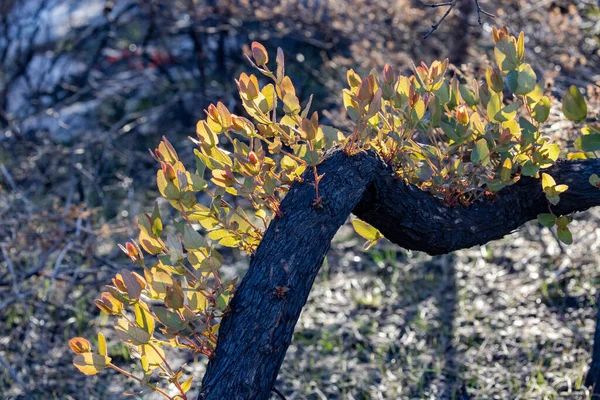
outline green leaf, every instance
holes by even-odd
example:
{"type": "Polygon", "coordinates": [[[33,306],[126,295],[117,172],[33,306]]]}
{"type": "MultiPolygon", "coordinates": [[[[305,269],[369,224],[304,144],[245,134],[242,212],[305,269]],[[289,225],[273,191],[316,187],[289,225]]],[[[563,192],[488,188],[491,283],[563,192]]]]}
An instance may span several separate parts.
{"type": "Polygon", "coordinates": [[[519,107],[519,103],[515,102],[512,103],[504,107],[495,115],[495,119],[499,122],[504,122],[509,121],[514,119],[517,113],[519,107]]]}
{"type": "Polygon", "coordinates": [[[438,89],[434,92],[436,97],[441,105],[447,104],[450,100],[450,87],[448,84],[446,80],[444,80],[440,88],[438,89]]]}
{"type": "Polygon", "coordinates": [[[217,298],[216,303],[218,308],[222,310],[224,310],[227,308],[231,295],[229,291],[225,291],[217,298]]]}
{"type": "Polygon", "coordinates": [[[157,184],[159,191],[163,197],[169,200],[175,200],[179,199],[180,195],[180,191],[174,183],[167,179],[163,171],[159,169],[157,172],[157,184]]]}
{"type": "Polygon", "coordinates": [[[116,321],[115,328],[118,337],[124,342],[131,345],[140,345],[148,343],[152,336],[145,330],[136,326],[130,324],[127,320],[121,318],[116,321]]]}
{"type": "Polygon", "coordinates": [[[181,242],[172,234],[170,232],[167,237],[167,245],[170,253],[169,254],[170,259],[173,264],[177,263],[177,262],[183,258],[183,250],[181,242]]]}
{"type": "Polygon", "coordinates": [[[168,308],[162,307],[157,306],[153,307],[153,311],[156,316],[161,323],[167,327],[179,331],[186,329],[186,324],[182,320],[178,314],[167,309],[168,308]]]}
{"type": "Polygon", "coordinates": [[[572,234],[569,229],[565,226],[566,227],[561,227],[557,228],[557,235],[560,241],[568,245],[572,244],[573,243],[573,239],[572,234]]]}
{"type": "Polygon", "coordinates": [[[600,134],[596,133],[592,133],[587,135],[583,135],[577,138],[574,143],[574,146],[578,149],[584,152],[592,152],[600,150],[600,134]]]}
{"type": "Polygon", "coordinates": [[[186,224],[184,228],[183,242],[183,246],[188,250],[196,250],[203,247],[207,246],[206,240],[194,229],[190,225],[186,224]]]}
{"type": "Polygon", "coordinates": [[[529,64],[522,64],[515,70],[511,70],[508,74],[506,79],[509,88],[514,94],[519,95],[525,95],[531,92],[535,89],[537,76],[529,64]]]}
{"type": "Polygon", "coordinates": [[[559,195],[567,190],[568,186],[563,184],[557,185],[553,177],[545,173],[542,173],[542,187],[547,199],[551,204],[556,205],[559,203],[560,199],[559,195]]]}
{"type": "Polygon", "coordinates": [[[542,213],[544,214],[539,214],[537,217],[539,223],[546,227],[550,228],[555,225],[556,220],[556,216],[552,214],[548,213],[542,213]]]}
{"type": "Polygon", "coordinates": [[[532,162],[533,161],[527,161],[523,166],[521,171],[523,175],[532,177],[536,177],[539,171],[539,167],[532,162]]]}
{"type": "Polygon", "coordinates": [[[590,184],[595,187],[600,188],[600,177],[596,174],[592,174],[589,179],[590,184]]]}
{"type": "Polygon", "coordinates": [[[528,120],[522,117],[519,120],[519,125],[521,129],[521,133],[525,141],[526,146],[534,143],[538,136],[538,132],[537,127],[528,120]]]}
{"type": "Polygon", "coordinates": [[[352,220],[352,224],[356,233],[367,240],[371,241],[379,239],[383,237],[383,235],[376,228],[365,222],[358,219],[352,220]]]}
{"type": "Polygon", "coordinates": [[[497,123],[502,121],[496,120],[496,116],[500,111],[502,107],[502,94],[500,93],[497,93],[493,94],[488,103],[487,108],[487,113],[488,117],[491,121],[497,123]]]}
{"type": "Polygon", "coordinates": [[[565,117],[571,121],[580,122],[584,120],[587,116],[587,106],[584,97],[576,86],[572,85],[569,89],[564,95],[563,100],[562,110],[565,117]]]}
{"type": "Polygon", "coordinates": [[[357,103],[353,99],[353,95],[351,91],[345,88],[342,93],[344,107],[349,117],[353,121],[358,121],[360,118],[360,113],[357,107],[358,107],[357,103]]]}
{"type": "Polygon", "coordinates": [[[540,123],[544,123],[548,119],[550,110],[550,100],[547,96],[543,96],[540,100],[535,106],[533,110],[533,117],[536,121],[540,123]]]}
{"type": "Polygon", "coordinates": [[[73,360],[73,365],[80,371],[86,375],[94,375],[104,369],[109,365],[111,361],[110,357],[100,355],[89,352],[76,355],[73,360]]]}
{"type": "Polygon", "coordinates": [[[480,163],[482,166],[486,166],[489,162],[489,151],[486,139],[480,138],[476,143],[471,153],[471,161],[474,163],[480,163]]]}
{"type": "Polygon", "coordinates": [[[489,181],[486,185],[488,189],[493,192],[497,192],[501,190],[505,187],[507,186],[507,184],[498,179],[496,179],[489,181]]]}
{"type": "Polygon", "coordinates": [[[503,40],[497,43],[494,52],[495,58],[498,65],[503,72],[506,72],[518,68],[520,63],[516,47],[508,37],[503,40]]]}
{"type": "Polygon", "coordinates": [[[344,134],[338,129],[331,126],[322,125],[318,128],[321,130],[326,142],[326,146],[329,148],[334,146],[334,144],[338,143],[342,143],[345,138],[344,134]]]}
{"type": "Polygon", "coordinates": [[[475,106],[478,104],[478,100],[474,92],[469,89],[466,85],[459,85],[459,90],[464,101],[471,107],[475,106]]]}
{"type": "Polygon", "coordinates": [[[274,86],[271,84],[267,84],[261,91],[261,92],[265,98],[267,104],[265,112],[269,112],[270,111],[276,106],[277,96],[274,86]]]}

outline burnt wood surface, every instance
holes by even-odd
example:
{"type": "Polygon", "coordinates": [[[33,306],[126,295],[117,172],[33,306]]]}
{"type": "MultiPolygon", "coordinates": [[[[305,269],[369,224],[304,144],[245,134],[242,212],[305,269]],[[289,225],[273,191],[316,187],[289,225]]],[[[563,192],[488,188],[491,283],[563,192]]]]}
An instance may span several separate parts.
{"type": "MultiPolygon", "coordinates": [[[[319,174],[325,174],[318,188],[323,199],[323,208],[314,207],[315,190],[312,170],[304,173],[304,182],[295,182],[281,204],[283,216],[275,218],[270,224],[230,305],[230,311],[221,323],[215,355],[209,362],[198,399],[267,399],[273,387],[302,309],[334,235],[352,213],[379,229],[390,241],[408,249],[424,251],[430,254],[442,254],[501,238],[541,213],[548,212],[549,206],[538,179],[524,177],[514,185],[499,192],[494,198],[486,199],[468,207],[449,207],[425,192],[394,177],[392,170],[373,152],[363,152],[351,157],[339,150],[333,150],[318,167],[319,174]],[[276,296],[277,287],[290,288],[283,296],[276,296]]],[[[581,211],[600,204],[600,189],[590,186],[588,179],[592,173],[600,174],[600,160],[561,161],[545,171],[554,177],[557,183],[569,185],[569,190],[561,195],[560,203],[551,210],[558,215],[581,211]]]]}

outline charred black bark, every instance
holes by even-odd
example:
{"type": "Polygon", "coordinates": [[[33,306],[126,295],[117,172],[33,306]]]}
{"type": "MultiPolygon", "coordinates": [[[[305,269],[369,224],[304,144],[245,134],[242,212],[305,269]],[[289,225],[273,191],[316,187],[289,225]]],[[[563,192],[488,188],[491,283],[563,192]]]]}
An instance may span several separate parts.
{"type": "Polygon", "coordinates": [[[201,399],[264,399],[268,397],[292,337],[295,325],[335,233],[347,219],[355,205],[359,202],[378,168],[378,161],[372,156],[364,154],[349,158],[339,150],[318,167],[318,174],[325,174],[319,185],[319,193],[324,199],[322,208],[313,207],[315,197],[314,178],[312,171],[304,175],[304,182],[295,182],[280,206],[285,215],[272,221],[231,303],[231,313],[223,319],[219,331],[219,341],[215,355],[210,361],[202,385],[201,399]],[[288,287],[288,291],[280,298],[275,293],[277,287],[288,287]]]}
{"type": "MultiPolygon", "coordinates": [[[[550,209],[539,179],[523,177],[515,184],[504,189],[495,196],[467,207],[449,207],[425,192],[411,185],[406,185],[394,177],[389,169],[388,173],[379,172],[377,179],[372,180],[371,186],[353,212],[357,216],[380,230],[387,239],[403,248],[422,251],[432,255],[443,254],[456,250],[482,244],[501,238],[542,213],[548,213],[550,209]]],[[[573,161],[560,161],[555,166],[543,171],[553,176],[557,183],[569,185],[569,190],[561,195],[559,204],[550,208],[557,216],[585,210],[600,204],[600,189],[593,187],[588,180],[591,174],[600,172],[600,159],[573,161]]]]}
{"type": "MultiPolygon", "coordinates": [[[[469,207],[449,207],[425,192],[394,177],[392,170],[373,152],[364,152],[352,157],[338,150],[333,152],[318,168],[319,174],[326,174],[318,187],[324,200],[322,209],[313,207],[315,193],[313,171],[304,173],[304,182],[295,182],[281,205],[284,215],[272,221],[231,303],[231,311],[222,321],[216,353],[210,361],[202,385],[200,399],[267,399],[292,338],[295,326],[334,234],[352,212],[381,231],[390,241],[408,249],[424,251],[430,254],[442,254],[501,238],[541,213],[548,212],[548,204],[538,179],[523,178],[516,184],[499,192],[494,199],[487,199],[469,207]],[[275,295],[278,286],[290,288],[283,296],[275,295]]],[[[600,205],[600,190],[590,185],[587,178],[593,173],[600,174],[600,160],[561,161],[546,171],[559,183],[569,185],[569,190],[561,195],[561,202],[551,210],[557,214],[566,214],[600,205]]]]}

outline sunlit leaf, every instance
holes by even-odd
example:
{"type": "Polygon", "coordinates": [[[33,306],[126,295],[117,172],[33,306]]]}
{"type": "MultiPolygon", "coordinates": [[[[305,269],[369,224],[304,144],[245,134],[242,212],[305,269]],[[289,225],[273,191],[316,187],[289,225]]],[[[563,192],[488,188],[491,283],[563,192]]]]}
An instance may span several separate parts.
{"type": "Polygon", "coordinates": [[[516,69],[509,72],[506,78],[509,89],[516,95],[525,95],[531,92],[535,89],[537,76],[529,64],[522,64],[516,69]]]}
{"type": "Polygon", "coordinates": [[[371,241],[379,239],[384,236],[375,228],[369,224],[359,219],[352,220],[352,224],[356,233],[367,240],[371,241]]]}
{"type": "Polygon", "coordinates": [[[86,375],[94,375],[106,368],[111,362],[111,358],[109,357],[96,354],[89,352],[78,354],[73,358],[73,365],[80,371],[86,375]]]}
{"type": "Polygon", "coordinates": [[[70,339],[68,343],[71,350],[77,354],[87,353],[91,351],[91,346],[89,341],[84,338],[78,337],[70,339]]]}
{"type": "Polygon", "coordinates": [[[101,356],[107,356],[107,347],[106,340],[104,336],[101,332],[98,332],[98,336],[97,334],[98,339],[99,353],[101,356]]]}
{"type": "Polygon", "coordinates": [[[140,345],[148,343],[152,336],[145,330],[131,324],[126,320],[120,317],[116,322],[115,328],[117,336],[123,341],[128,344],[135,345],[140,345]]]}
{"type": "Polygon", "coordinates": [[[160,366],[165,358],[165,353],[161,348],[156,345],[146,344],[139,346],[138,350],[141,356],[141,360],[142,366],[144,371],[149,372],[155,369],[160,366]]]}
{"type": "Polygon", "coordinates": [[[147,308],[146,303],[137,302],[134,307],[135,319],[137,326],[144,330],[151,336],[154,332],[155,324],[154,319],[147,308]]]}

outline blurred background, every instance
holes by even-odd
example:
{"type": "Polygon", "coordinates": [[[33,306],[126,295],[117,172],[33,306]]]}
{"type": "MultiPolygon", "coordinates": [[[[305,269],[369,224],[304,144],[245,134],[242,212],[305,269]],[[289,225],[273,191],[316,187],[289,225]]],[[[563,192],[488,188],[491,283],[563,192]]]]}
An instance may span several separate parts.
{"type": "MultiPolygon", "coordinates": [[[[191,159],[196,120],[204,118],[203,108],[219,100],[242,116],[234,79],[251,69],[244,55],[253,40],[261,41],[273,55],[277,45],[286,53],[286,68],[303,100],[314,92],[313,109],[322,111],[321,121],[342,128],[349,126],[340,107],[346,69],[353,68],[362,75],[389,62],[397,72],[410,73],[411,63],[448,57],[460,72],[480,76],[492,49],[491,27],[506,25],[512,33],[525,32],[528,59],[555,103],[545,132],[568,147],[579,132],[571,123],[560,120],[558,99],[571,83],[585,91],[590,109],[600,111],[600,13],[596,0],[479,0],[482,7],[496,16],[495,20],[484,16],[480,27],[474,0],[462,0],[431,38],[421,39],[446,9],[426,7],[427,1],[407,0],[230,0],[0,0],[0,399],[119,399],[137,386],[108,370],[94,377],[85,377],[72,366],[67,341],[72,336],[92,337],[99,328],[107,335],[113,363],[139,373],[93,301],[116,271],[133,266],[116,245],[138,235],[134,216],[150,211],[158,194],[154,183],[157,166],[148,152],[165,134],[183,157],[191,159]]],[[[439,257],[404,250],[384,241],[365,253],[350,228],[342,228],[336,238],[299,322],[276,386],[289,399],[584,399],[590,396],[583,384],[591,353],[596,311],[596,293],[600,284],[600,209],[575,215],[573,246],[562,247],[550,231],[532,222],[500,241],[439,257]]],[[[229,272],[244,275],[248,259],[235,250],[223,251],[229,272]]],[[[206,359],[191,359],[185,353],[172,353],[200,383],[206,359]]]]}

